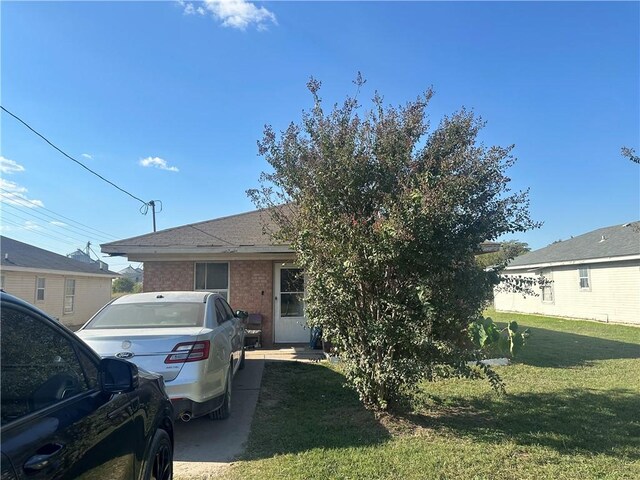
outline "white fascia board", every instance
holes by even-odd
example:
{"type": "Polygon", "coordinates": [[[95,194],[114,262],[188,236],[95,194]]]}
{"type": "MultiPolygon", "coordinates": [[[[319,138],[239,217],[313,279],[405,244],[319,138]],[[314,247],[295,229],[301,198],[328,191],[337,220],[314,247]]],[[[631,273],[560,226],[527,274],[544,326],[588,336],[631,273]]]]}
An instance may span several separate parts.
{"type": "Polygon", "coordinates": [[[129,256],[143,254],[156,254],[165,255],[169,254],[186,255],[215,254],[224,254],[231,255],[236,254],[293,253],[292,249],[286,245],[276,246],[269,245],[269,246],[191,246],[187,247],[173,246],[162,247],[158,246],[124,246],[121,248],[102,248],[102,252],[107,254],[124,255],[129,256]]]}
{"type": "Polygon", "coordinates": [[[131,254],[127,256],[128,260],[134,262],[167,261],[190,261],[195,262],[218,261],[231,261],[254,260],[277,261],[291,261],[295,259],[295,254],[291,251],[290,253],[266,254],[202,254],[198,255],[156,254],[131,254]]]}
{"type": "Polygon", "coordinates": [[[628,261],[635,260],[640,260],[640,254],[631,255],[612,257],[606,257],[587,259],[543,263],[531,264],[527,264],[515,266],[507,266],[504,270],[515,270],[536,269],[553,267],[558,266],[565,266],[589,264],[607,263],[628,261]]]}
{"type": "Polygon", "coordinates": [[[105,274],[73,271],[62,270],[33,268],[29,267],[11,266],[2,265],[2,271],[11,271],[32,273],[41,274],[49,274],[65,276],[75,276],[92,277],[110,279],[121,277],[119,274],[111,274],[103,273],[105,274]]]}

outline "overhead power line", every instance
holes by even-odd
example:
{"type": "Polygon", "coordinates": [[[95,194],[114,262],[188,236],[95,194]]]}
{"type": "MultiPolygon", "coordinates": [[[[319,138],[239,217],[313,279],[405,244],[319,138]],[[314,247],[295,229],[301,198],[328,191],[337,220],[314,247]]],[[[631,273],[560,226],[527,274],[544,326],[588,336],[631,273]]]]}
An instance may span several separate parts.
{"type": "Polygon", "coordinates": [[[46,232],[43,232],[37,229],[31,229],[26,227],[18,222],[13,221],[5,217],[2,219],[2,223],[12,225],[28,231],[35,234],[49,238],[73,247],[74,249],[77,248],[77,244],[71,242],[76,241],[76,240],[69,238],[63,238],[52,235],[46,232]]]}
{"type": "Polygon", "coordinates": [[[0,105],[0,109],[8,114],[20,122],[27,128],[42,139],[48,144],[63,155],[102,180],[134,199],[145,205],[148,203],[135,195],[122,188],[90,168],[80,161],[74,158],[58,147],[49,140],[43,135],[30,126],[29,124],[16,115],[5,108],[4,106],[0,105]]]}
{"type": "Polygon", "coordinates": [[[228,244],[228,245],[235,246],[234,244],[217,236],[207,232],[193,225],[187,225],[190,227],[206,235],[211,237],[228,244]]]}
{"type": "MultiPolygon", "coordinates": [[[[31,222],[31,225],[44,229],[48,228],[50,226],[48,224],[44,225],[38,222],[38,219],[41,223],[43,219],[39,219],[36,217],[31,217],[36,219],[36,221],[31,220],[28,218],[13,212],[4,210],[2,218],[3,222],[7,219],[7,214],[14,218],[14,222],[16,218],[26,222],[31,222]]],[[[63,235],[70,239],[83,243],[86,242],[86,235],[84,238],[79,236],[77,232],[70,231],[68,232],[52,232],[46,231],[49,233],[58,233],[63,235]]],[[[27,230],[32,231],[36,231],[33,229],[31,229],[26,226],[22,226],[27,230]]]]}
{"type": "Polygon", "coordinates": [[[91,233],[91,231],[96,232],[91,234],[94,236],[98,235],[113,239],[118,238],[113,235],[103,231],[94,228],[72,219],[49,209],[29,199],[15,196],[15,192],[0,187],[0,190],[8,194],[14,196],[8,197],[0,197],[6,200],[2,203],[8,204],[8,201],[13,201],[30,208],[34,207],[38,210],[42,209],[60,218],[56,218],[42,212],[38,212],[55,220],[63,219],[85,228],[91,233]]]}
{"type": "MultiPolygon", "coordinates": [[[[58,218],[43,212],[36,211],[31,211],[31,209],[22,209],[15,205],[3,199],[2,204],[3,208],[7,207],[27,215],[37,220],[46,222],[48,226],[51,225],[53,221],[59,222],[58,218]]],[[[78,234],[104,240],[105,241],[110,239],[106,237],[95,233],[85,228],[77,227],[74,225],[65,224],[61,225],[53,223],[54,226],[62,230],[68,231],[74,234],[78,234]]],[[[24,206],[24,203],[18,202],[14,202],[20,206],[24,206]]],[[[11,199],[15,201],[15,198],[11,199]]],[[[11,213],[10,211],[5,213],[11,213]]]]}

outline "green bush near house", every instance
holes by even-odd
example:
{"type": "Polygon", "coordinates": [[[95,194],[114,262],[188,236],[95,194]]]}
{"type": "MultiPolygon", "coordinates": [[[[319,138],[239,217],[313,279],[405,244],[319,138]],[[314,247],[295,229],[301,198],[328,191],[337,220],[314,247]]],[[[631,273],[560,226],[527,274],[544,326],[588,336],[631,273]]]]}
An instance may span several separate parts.
{"type": "Polygon", "coordinates": [[[402,410],[377,416],[364,408],[353,391],[344,387],[344,378],[338,366],[326,364],[272,363],[266,366],[261,393],[246,454],[226,472],[226,479],[579,479],[640,479],[640,328],[555,318],[487,312],[496,322],[503,323],[514,320],[531,332],[527,347],[520,352],[511,366],[495,368],[506,383],[507,395],[497,395],[485,381],[453,379],[421,384],[402,410]]]}

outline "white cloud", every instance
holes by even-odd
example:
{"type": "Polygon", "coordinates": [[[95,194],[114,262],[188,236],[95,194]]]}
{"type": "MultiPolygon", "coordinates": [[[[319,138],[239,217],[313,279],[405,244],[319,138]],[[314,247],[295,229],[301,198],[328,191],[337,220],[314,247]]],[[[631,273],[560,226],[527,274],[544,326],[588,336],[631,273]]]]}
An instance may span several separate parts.
{"type": "Polygon", "coordinates": [[[23,224],[23,228],[27,230],[31,230],[33,231],[40,230],[43,228],[35,222],[31,221],[27,221],[23,224]]]}
{"type": "Polygon", "coordinates": [[[161,158],[157,157],[147,157],[139,161],[139,164],[144,167],[153,167],[168,171],[177,172],[180,170],[174,166],[169,166],[165,160],[161,158]]]}
{"type": "Polygon", "coordinates": [[[224,27],[236,28],[244,31],[250,26],[255,25],[257,29],[261,31],[266,30],[269,24],[277,25],[276,15],[264,7],[258,7],[253,3],[246,0],[204,0],[204,6],[196,7],[194,3],[183,0],[178,0],[178,2],[184,9],[185,15],[192,15],[194,14],[205,15],[207,11],[211,13],[212,17],[220,21],[224,27]]]}
{"type": "Polygon", "coordinates": [[[8,159],[0,155],[0,172],[6,174],[10,174],[17,173],[25,171],[24,167],[13,160],[8,159]]]}
{"type": "Polygon", "coordinates": [[[50,224],[56,226],[62,227],[67,226],[67,224],[63,222],[57,221],[50,221],[50,224]]]}
{"type": "Polygon", "coordinates": [[[90,159],[90,160],[93,159],[92,155],[91,155],[87,153],[82,153],[81,155],[83,158],[90,159]]]}
{"type": "Polygon", "coordinates": [[[11,205],[29,208],[43,207],[44,205],[42,201],[28,198],[27,194],[28,190],[24,187],[14,182],[0,178],[0,198],[3,202],[11,205]]]}

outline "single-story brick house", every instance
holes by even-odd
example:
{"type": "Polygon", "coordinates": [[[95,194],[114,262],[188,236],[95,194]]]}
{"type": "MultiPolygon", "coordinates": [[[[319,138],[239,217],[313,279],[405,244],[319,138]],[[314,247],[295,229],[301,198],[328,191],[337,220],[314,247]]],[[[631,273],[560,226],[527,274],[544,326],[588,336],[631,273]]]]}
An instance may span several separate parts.
{"type": "MultiPolygon", "coordinates": [[[[306,326],[302,299],[304,294],[304,279],[300,269],[295,264],[295,255],[288,245],[274,243],[271,237],[263,228],[263,223],[270,224],[268,214],[263,211],[253,211],[240,214],[182,226],[101,245],[103,253],[127,257],[131,261],[144,263],[143,291],[192,290],[206,290],[218,292],[226,297],[233,308],[261,314],[263,318],[262,344],[267,347],[277,344],[309,343],[310,331],[306,326]]],[[[482,248],[487,251],[495,251],[499,244],[485,243],[482,248]]]]}
{"type": "Polygon", "coordinates": [[[538,296],[524,296],[518,293],[496,290],[494,297],[495,310],[589,319],[610,322],[640,324],[640,221],[601,228],[520,256],[511,261],[502,274],[508,276],[543,276],[551,282],[541,288],[538,296]]]}
{"type": "Polygon", "coordinates": [[[1,268],[1,281],[3,290],[32,304],[54,317],[70,328],[75,329],[81,326],[103,306],[111,300],[111,289],[112,279],[118,277],[117,273],[108,270],[103,262],[86,263],[2,236],[0,240],[1,268]]]}

